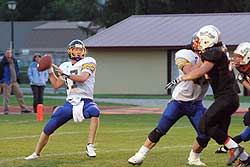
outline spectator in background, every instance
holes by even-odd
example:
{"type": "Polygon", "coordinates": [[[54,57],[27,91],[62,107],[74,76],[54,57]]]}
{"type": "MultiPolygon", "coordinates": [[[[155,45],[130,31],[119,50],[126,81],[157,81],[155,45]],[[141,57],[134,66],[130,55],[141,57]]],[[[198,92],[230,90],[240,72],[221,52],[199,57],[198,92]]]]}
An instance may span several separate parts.
{"type": "Polygon", "coordinates": [[[30,65],[28,69],[28,76],[30,83],[31,88],[33,93],[33,110],[36,114],[37,110],[37,104],[43,104],[43,99],[44,89],[48,80],[48,74],[47,70],[39,72],[37,69],[37,66],[41,58],[41,56],[39,53],[35,53],[33,58],[33,62],[30,65]]]}
{"type": "Polygon", "coordinates": [[[4,106],[4,113],[6,116],[9,112],[9,103],[11,92],[16,96],[17,101],[19,104],[21,108],[21,113],[30,113],[31,111],[27,109],[27,108],[24,103],[23,93],[20,88],[19,83],[19,78],[20,74],[19,69],[17,62],[17,60],[13,57],[12,53],[12,49],[9,48],[5,50],[5,54],[3,58],[0,63],[0,82],[3,86],[3,92],[4,100],[3,99],[4,106]]]}
{"type": "Polygon", "coordinates": [[[4,84],[0,83],[0,92],[1,96],[3,92],[3,85],[4,84]]]}

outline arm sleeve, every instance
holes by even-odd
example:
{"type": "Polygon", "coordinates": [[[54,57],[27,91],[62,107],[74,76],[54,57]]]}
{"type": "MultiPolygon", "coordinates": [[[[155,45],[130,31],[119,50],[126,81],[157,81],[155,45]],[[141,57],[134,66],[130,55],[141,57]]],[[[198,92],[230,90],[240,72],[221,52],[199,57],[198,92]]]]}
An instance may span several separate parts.
{"type": "Polygon", "coordinates": [[[86,72],[90,74],[91,75],[95,72],[96,68],[96,63],[95,59],[88,57],[84,63],[85,64],[82,64],[81,68],[81,72],[86,72]]]}
{"type": "Polygon", "coordinates": [[[189,61],[183,58],[177,58],[175,61],[175,63],[178,67],[181,71],[185,65],[191,64],[189,61]]]}

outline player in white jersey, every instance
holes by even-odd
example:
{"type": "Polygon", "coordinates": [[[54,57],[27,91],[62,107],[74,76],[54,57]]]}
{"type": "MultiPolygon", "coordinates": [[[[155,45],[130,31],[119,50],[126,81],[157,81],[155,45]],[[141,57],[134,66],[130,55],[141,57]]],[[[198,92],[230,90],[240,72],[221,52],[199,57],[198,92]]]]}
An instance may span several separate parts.
{"type": "Polygon", "coordinates": [[[80,40],[74,40],[69,43],[68,51],[69,57],[71,61],[62,63],[59,67],[53,65],[59,76],[56,76],[52,68],[48,70],[49,72],[49,78],[53,87],[56,88],[62,87],[65,83],[67,87],[67,96],[66,101],[63,106],[56,108],[51,118],[47,123],[44,128],[41,134],[34,153],[29,156],[25,157],[26,160],[36,159],[40,157],[40,153],[47,143],[51,134],[58,128],[64,124],[68,121],[73,118],[75,122],[80,122],[87,118],[91,119],[90,124],[89,132],[88,143],[86,147],[86,152],[89,157],[96,157],[96,154],[94,150],[94,145],[96,134],[97,129],[99,124],[99,117],[100,111],[97,105],[93,101],[93,92],[95,80],[96,63],[95,59],[89,57],[85,57],[87,52],[83,42],[80,40]]]}
{"type": "Polygon", "coordinates": [[[70,62],[66,62],[61,64],[59,67],[62,72],[61,73],[68,75],[74,74],[76,75],[81,73],[84,72],[91,74],[85,82],[75,82],[72,80],[66,77],[65,84],[66,82],[67,88],[67,99],[70,99],[74,97],[79,97],[84,98],[93,99],[93,94],[95,79],[95,69],[96,63],[95,59],[94,59],[90,57],[87,57],[83,59],[74,64],[73,64],[70,62]]]}
{"type": "MultiPolygon", "coordinates": [[[[197,101],[202,100],[207,90],[208,86],[208,84],[194,82],[192,81],[186,81],[177,85],[174,90],[172,96],[173,99],[183,101],[197,101]]],[[[188,66],[192,65],[192,68],[196,68],[194,67],[195,65],[197,66],[201,60],[199,56],[191,50],[183,49],[176,52],[175,56],[176,65],[178,66],[179,72],[179,76],[181,76],[185,74],[185,73],[183,70],[183,69],[185,65],[188,66]]],[[[199,82],[202,80],[200,79],[198,82],[199,82]]],[[[202,81],[206,82],[205,80],[202,81]]]]}
{"type": "MultiPolygon", "coordinates": [[[[147,154],[158,142],[162,136],[166,134],[173,125],[183,116],[187,116],[191,123],[197,134],[197,137],[194,144],[189,156],[188,161],[188,165],[206,166],[200,159],[200,154],[202,150],[206,147],[210,138],[205,135],[200,133],[198,129],[199,122],[206,110],[202,104],[202,100],[208,88],[208,84],[204,78],[195,81],[187,81],[179,83],[175,88],[172,95],[172,100],[168,103],[166,108],[156,128],[152,130],[148,137],[144,143],[135,155],[128,159],[128,162],[133,165],[138,165],[142,164],[147,154]]],[[[179,69],[179,75],[181,76],[196,68],[200,65],[200,57],[191,50],[183,49],[176,52],[175,56],[175,62],[179,69]]]]}

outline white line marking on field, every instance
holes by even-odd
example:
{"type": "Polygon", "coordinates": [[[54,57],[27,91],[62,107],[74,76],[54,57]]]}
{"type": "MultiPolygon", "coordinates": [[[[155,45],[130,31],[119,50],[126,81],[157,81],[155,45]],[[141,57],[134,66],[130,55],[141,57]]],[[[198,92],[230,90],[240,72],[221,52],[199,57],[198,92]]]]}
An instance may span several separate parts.
{"type": "Polygon", "coordinates": [[[23,157],[15,157],[17,158],[12,158],[1,160],[0,159],[0,164],[10,162],[17,160],[20,160],[25,158],[23,157]]]}
{"type": "Polygon", "coordinates": [[[12,124],[20,124],[24,123],[37,122],[36,120],[31,120],[19,121],[5,120],[2,122],[1,123],[7,124],[5,123],[12,124]]]}
{"type": "MultiPolygon", "coordinates": [[[[157,147],[154,149],[155,151],[160,150],[171,149],[186,148],[190,148],[191,150],[192,146],[193,145],[178,145],[174,146],[165,146],[157,147]]],[[[130,148],[126,149],[120,149],[106,150],[96,151],[99,152],[110,152],[125,151],[134,151],[137,149],[133,149],[130,148]]],[[[209,144],[209,146],[215,145],[219,145],[215,143],[213,144],[209,144]]]]}
{"type": "MultiPolygon", "coordinates": [[[[149,128],[142,128],[144,129],[139,129],[123,130],[114,130],[99,132],[102,133],[119,133],[134,132],[139,131],[152,130],[149,128]]],[[[28,135],[20,136],[8,137],[4,137],[0,138],[0,140],[8,140],[21,139],[32,138],[36,138],[40,136],[40,134],[38,135],[28,135]]],[[[70,135],[74,134],[87,133],[83,131],[84,132],[61,132],[53,134],[54,135],[70,135]]],[[[190,126],[185,126],[181,127],[172,127],[177,129],[182,128],[193,128],[190,126]]]]}
{"type": "MultiPolygon", "coordinates": [[[[85,154],[82,152],[72,152],[68,153],[61,153],[49,154],[41,156],[46,158],[47,157],[64,156],[75,155],[85,154]]],[[[17,160],[24,160],[25,156],[23,156],[21,157],[12,158],[1,160],[0,159],[0,164],[10,162],[17,160]]],[[[31,159],[30,161],[32,161],[31,159]]]]}
{"type": "MultiPolygon", "coordinates": [[[[10,140],[19,139],[32,138],[36,138],[40,136],[40,134],[38,135],[28,135],[22,136],[8,137],[4,137],[0,138],[0,140],[10,140]]],[[[59,135],[57,136],[63,135],[67,135],[78,134],[82,132],[62,132],[60,133],[56,133],[53,135],[59,135]]]]}
{"type": "MultiPolygon", "coordinates": [[[[80,154],[84,155],[86,153],[84,152],[71,152],[67,153],[59,153],[43,155],[42,154],[41,159],[43,158],[52,157],[63,156],[78,155],[82,155],[80,154]]],[[[117,152],[126,151],[124,152],[130,151],[132,152],[136,150],[137,149],[130,149],[132,148],[125,149],[121,149],[117,148],[119,149],[114,149],[106,150],[108,149],[103,150],[99,149],[97,151],[98,153],[102,153],[117,152]]],[[[182,148],[190,148],[193,146],[191,145],[178,145],[174,146],[158,147],[156,147],[158,148],[154,150],[157,152],[157,150],[171,149],[182,148]]],[[[0,164],[6,163],[18,160],[24,160],[25,157],[24,156],[22,157],[10,158],[8,159],[0,160],[0,164]]],[[[211,145],[218,145],[215,143],[213,144],[208,144],[211,145]]],[[[30,161],[32,161],[31,159],[30,161]]]]}
{"type": "MultiPolygon", "coordinates": [[[[148,130],[152,130],[154,127],[150,128],[143,128],[137,129],[123,130],[114,130],[99,132],[102,133],[121,133],[130,132],[143,131],[148,130]]],[[[181,126],[177,127],[171,127],[174,129],[191,128],[194,128],[191,126],[181,126]]]]}

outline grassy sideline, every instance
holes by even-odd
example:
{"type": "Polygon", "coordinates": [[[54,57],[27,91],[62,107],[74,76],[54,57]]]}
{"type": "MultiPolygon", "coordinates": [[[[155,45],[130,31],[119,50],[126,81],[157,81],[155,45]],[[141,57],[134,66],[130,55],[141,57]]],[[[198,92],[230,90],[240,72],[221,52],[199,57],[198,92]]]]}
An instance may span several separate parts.
{"type": "MultiPolygon", "coordinates": [[[[59,106],[63,104],[64,104],[65,100],[66,99],[54,99],[44,98],[44,105],[47,106],[59,106]]],[[[103,102],[98,102],[96,103],[100,106],[132,106],[134,105],[126,104],[115,103],[103,102]]],[[[25,104],[29,106],[32,106],[33,105],[32,96],[30,97],[25,97],[25,104]]],[[[11,96],[10,101],[10,105],[17,106],[18,104],[16,100],[15,96],[11,96]]],[[[3,96],[0,96],[0,103],[2,106],[3,102],[3,96]]]]}
{"type": "MultiPolygon", "coordinates": [[[[138,149],[146,138],[148,133],[155,127],[161,115],[145,115],[101,115],[101,122],[96,141],[97,157],[93,159],[87,157],[84,152],[88,136],[88,128],[89,120],[85,120],[83,123],[77,124],[70,121],[62,127],[57,130],[44,150],[40,159],[32,161],[27,161],[23,160],[24,156],[28,155],[33,152],[40,133],[45,123],[46,123],[50,115],[46,115],[44,121],[40,122],[35,121],[34,115],[16,115],[0,116],[0,129],[1,133],[0,140],[0,166],[7,167],[91,167],[132,167],[127,162],[128,157],[132,156],[138,149]]],[[[143,167],[187,167],[185,163],[191,147],[196,135],[187,118],[183,118],[170,130],[168,134],[161,139],[156,148],[153,149],[147,157],[142,166],[143,167]]],[[[214,152],[218,146],[214,141],[210,141],[209,145],[204,151],[201,158],[208,166],[215,167],[225,167],[228,155],[224,154],[215,155],[214,152]]],[[[244,127],[242,121],[242,117],[234,116],[230,128],[230,134],[234,136],[242,131],[244,127]]],[[[241,143],[249,153],[249,142],[241,143]]]]}
{"type": "MultiPolygon", "coordinates": [[[[98,95],[94,95],[94,98],[112,98],[131,99],[168,99],[172,98],[170,96],[162,95],[114,95],[106,94],[108,95],[102,94],[103,95],[96,94],[98,95]]],[[[48,106],[53,105],[53,106],[58,105],[60,105],[64,103],[64,100],[62,99],[52,99],[44,98],[44,104],[48,106]]],[[[98,102],[97,104],[101,106],[127,106],[127,104],[110,103],[104,102],[98,102]]],[[[240,96],[240,102],[243,102],[250,103],[250,96],[240,96]]],[[[32,105],[32,96],[31,98],[32,94],[28,94],[29,96],[28,98],[26,95],[25,100],[26,104],[28,105],[32,105]]],[[[15,99],[15,96],[11,96],[10,105],[18,105],[15,99]]],[[[45,96],[65,96],[65,94],[45,94],[45,96]]],[[[206,96],[205,99],[208,100],[213,100],[213,96],[206,96]]],[[[0,96],[0,104],[3,104],[3,96],[0,96]]]]}

